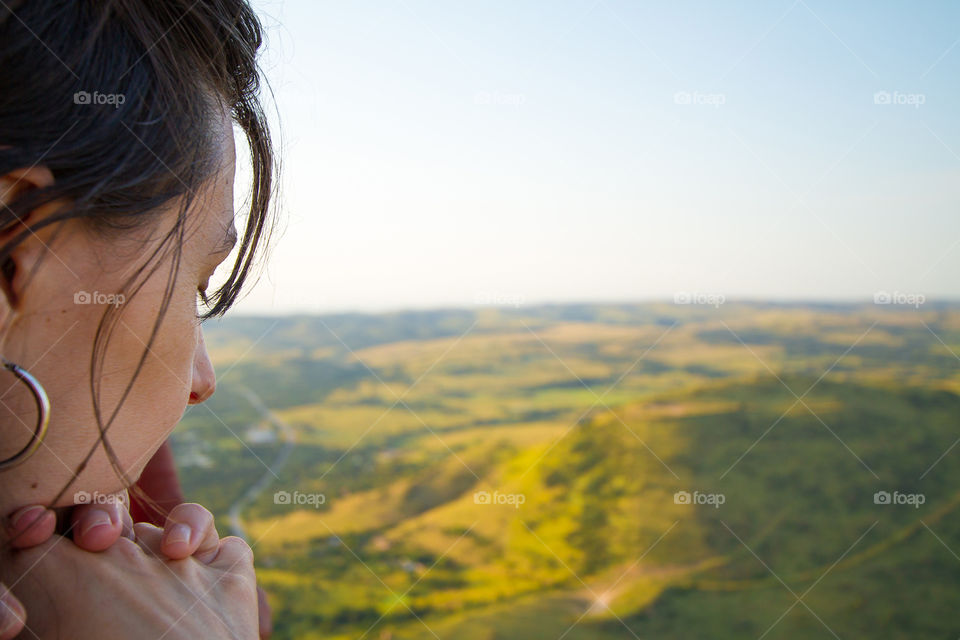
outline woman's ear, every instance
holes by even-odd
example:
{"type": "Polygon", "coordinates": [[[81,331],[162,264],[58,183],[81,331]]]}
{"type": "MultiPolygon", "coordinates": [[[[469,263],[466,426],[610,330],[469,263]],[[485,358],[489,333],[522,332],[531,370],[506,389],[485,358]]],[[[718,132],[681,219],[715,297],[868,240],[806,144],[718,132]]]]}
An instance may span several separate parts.
{"type": "Polygon", "coordinates": [[[0,177],[0,203],[7,205],[11,202],[20,194],[29,189],[47,187],[54,185],[54,177],[49,168],[43,165],[14,170],[0,177]]]}
{"type": "MultiPolygon", "coordinates": [[[[52,173],[45,165],[15,170],[0,176],[0,220],[10,220],[0,231],[0,246],[4,245],[28,228],[28,224],[35,224],[38,211],[17,217],[10,208],[11,203],[28,191],[53,185],[55,180],[52,173]]],[[[0,264],[0,289],[6,299],[7,306],[12,309],[18,307],[22,287],[30,269],[24,262],[36,260],[34,242],[27,241],[19,244],[0,264]]],[[[50,205],[45,205],[41,209],[45,209],[50,205]]]]}

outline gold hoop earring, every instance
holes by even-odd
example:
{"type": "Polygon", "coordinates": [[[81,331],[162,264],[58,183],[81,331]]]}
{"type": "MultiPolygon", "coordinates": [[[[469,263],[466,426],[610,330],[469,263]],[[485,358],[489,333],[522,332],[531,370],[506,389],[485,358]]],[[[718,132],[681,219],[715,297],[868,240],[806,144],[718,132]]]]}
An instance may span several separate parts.
{"type": "Polygon", "coordinates": [[[49,399],[43,387],[36,378],[20,366],[8,361],[1,357],[4,368],[11,372],[18,380],[24,383],[31,392],[34,398],[38,413],[36,425],[30,441],[18,452],[10,457],[0,461],[0,470],[4,470],[18,465],[25,461],[35,453],[46,436],[50,412],[50,404],[49,399]]]}

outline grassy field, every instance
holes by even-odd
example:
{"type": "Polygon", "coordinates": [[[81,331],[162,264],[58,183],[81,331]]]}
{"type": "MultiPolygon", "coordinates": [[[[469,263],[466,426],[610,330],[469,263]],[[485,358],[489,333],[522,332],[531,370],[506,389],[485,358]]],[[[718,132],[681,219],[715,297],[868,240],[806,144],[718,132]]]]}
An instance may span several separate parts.
{"type": "Polygon", "coordinates": [[[232,503],[263,476],[270,484],[241,514],[257,556],[259,578],[272,597],[278,638],[474,639],[743,638],[954,638],[960,635],[960,464],[960,307],[740,304],[715,307],[675,305],[581,305],[342,316],[232,319],[209,327],[207,340],[220,373],[219,390],[207,407],[192,407],[173,437],[188,497],[210,506],[222,523],[232,503]],[[245,395],[250,389],[294,432],[297,445],[281,469],[270,468],[283,443],[245,395]],[[311,503],[277,503],[275,491],[323,497],[311,503]]]}

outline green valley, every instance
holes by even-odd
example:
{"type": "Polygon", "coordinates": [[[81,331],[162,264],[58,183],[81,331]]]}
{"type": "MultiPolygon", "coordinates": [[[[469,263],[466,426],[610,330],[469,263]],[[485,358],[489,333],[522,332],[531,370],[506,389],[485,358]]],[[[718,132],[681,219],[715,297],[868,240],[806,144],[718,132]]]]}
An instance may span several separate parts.
{"type": "Polygon", "coordinates": [[[219,374],[217,394],[204,406],[191,407],[172,438],[187,496],[212,508],[225,534],[228,512],[254,484],[261,488],[236,509],[257,558],[259,580],[271,596],[277,638],[606,640],[616,638],[907,638],[960,636],[960,447],[960,306],[926,304],[924,308],[872,305],[734,303],[718,306],[652,304],[576,305],[225,320],[207,327],[207,340],[219,374]]]}

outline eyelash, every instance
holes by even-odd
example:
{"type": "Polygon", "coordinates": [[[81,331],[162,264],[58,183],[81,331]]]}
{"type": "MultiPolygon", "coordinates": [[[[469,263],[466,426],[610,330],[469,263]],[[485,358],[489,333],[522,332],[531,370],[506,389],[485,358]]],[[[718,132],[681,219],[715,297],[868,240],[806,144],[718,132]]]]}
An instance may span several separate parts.
{"type": "MultiPolygon", "coordinates": [[[[197,287],[198,303],[202,302],[205,305],[209,306],[208,293],[208,289],[210,284],[210,280],[214,277],[212,272],[209,277],[201,284],[197,287]]],[[[198,306],[196,316],[200,321],[204,320],[203,314],[199,313],[199,303],[198,306]]],[[[216,272],[216,266],[213,271],[216,272]]]]}
{"type": "MultiPolygon", "coordinates": [[[[207,292],[209,285],[209,281],[208,281],[201,285],[197,287],[198,302],[201,302],[206,305],[208,301],[207,296],[207,292]]],[[[200,318],[201,316],[198,309],[197,317],[200,318]]]]}

